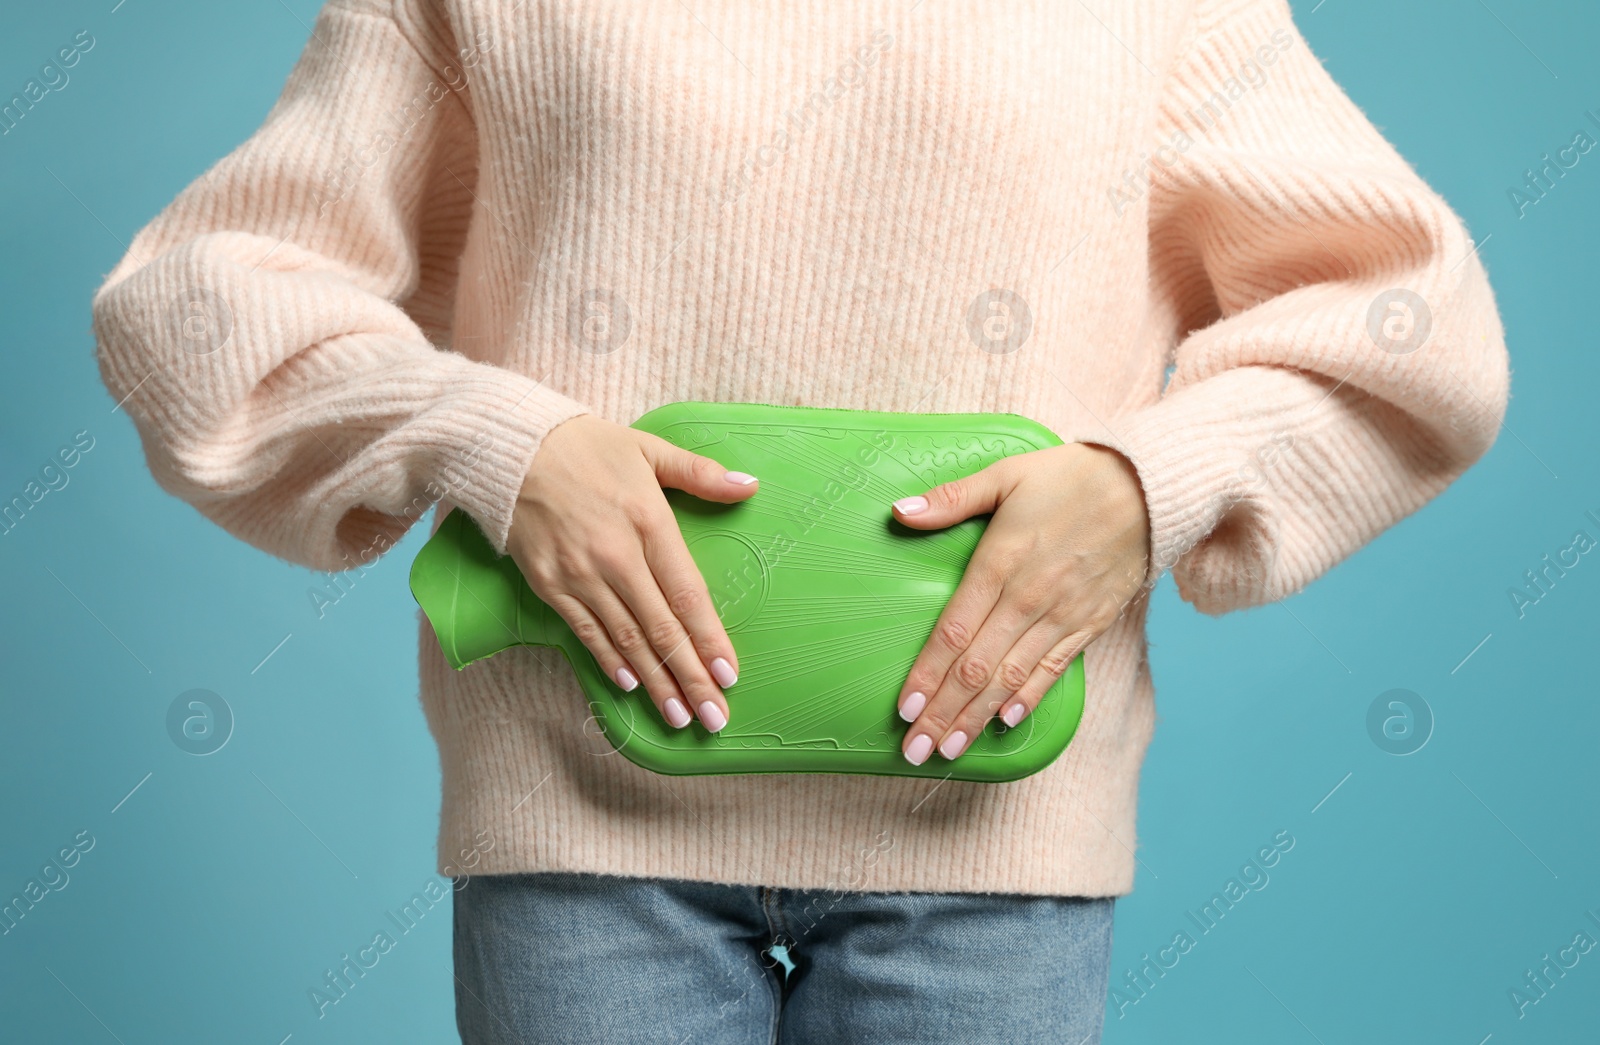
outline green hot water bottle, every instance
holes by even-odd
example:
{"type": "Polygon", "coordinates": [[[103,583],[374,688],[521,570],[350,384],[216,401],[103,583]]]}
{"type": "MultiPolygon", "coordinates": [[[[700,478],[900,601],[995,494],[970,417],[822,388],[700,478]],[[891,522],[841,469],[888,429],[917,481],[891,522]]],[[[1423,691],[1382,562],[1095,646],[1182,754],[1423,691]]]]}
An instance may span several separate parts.
{"type": "Polygon", "coordinates": [[[731,506],[707,502],[674,489],[665,492],[737,654],[740,681],[726,691],[730,723],[714,735],[695,723],[681,730],[666,725],[642,686],[626,694],[606,675],[559,615],[532,592],[510,556],[496,556],[477,525],[458,508],[446,517],[413,562],[409,585],[455,669],[519,644],[563,649],[605,735],[621,754],[647,769],[666,774],[838,772],[1002,782],[1035,774],[1057,758],[1074,735],[1084,707],[1084,674],[1081,654],[1017,728],[993,720],[953,763],[936,756],[915,767],[900,754],[906,725],[895,712],[901,686],[959,581],[987,523],[987,515],[936,531],[913,530],[892,519],[890,502],[976,472],[1002,457],[1061,444],[1061,438],[1029,418],[1005,413],[920,414],[734,403],[678,402],[648,412],[631,426],[760,479],[755,495],[731,506]]]}

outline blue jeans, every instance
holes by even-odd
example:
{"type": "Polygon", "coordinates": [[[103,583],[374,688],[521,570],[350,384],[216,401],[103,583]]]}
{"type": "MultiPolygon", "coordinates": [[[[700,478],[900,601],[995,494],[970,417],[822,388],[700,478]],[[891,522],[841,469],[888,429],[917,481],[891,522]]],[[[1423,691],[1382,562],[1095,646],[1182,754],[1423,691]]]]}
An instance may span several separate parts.
{"type": "Polygon", "coordinates": [[[1002,894],[807,891],[666,879],[566,873],[473,876],[454,893],[454,952],[458,1025],[464,1045],[635,1045],[823,1045],[954,1042],[970,1045],[1090,1045],[1100,1042],[1112,944],[1113,900],[1002,894]]]}

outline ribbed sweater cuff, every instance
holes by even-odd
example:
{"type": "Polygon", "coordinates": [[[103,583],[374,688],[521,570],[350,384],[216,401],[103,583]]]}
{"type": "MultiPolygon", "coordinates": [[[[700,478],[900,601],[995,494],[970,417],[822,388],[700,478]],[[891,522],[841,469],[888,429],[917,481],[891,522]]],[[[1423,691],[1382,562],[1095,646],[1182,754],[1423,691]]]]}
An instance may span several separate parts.
{"type": "Polygon", "coordinates": [[[497,553],[505,554],[513,513],[521,487],[546,434],[563,421],[591,411],[588,406],[517,372],[488,364],[473,363],[450,389],[448,406],[439,414],[444,466],[439,481],[451,501],[465,510],[479,525],[497,553]]]}
{"type": "MultiPolygon", "coordinates": [[[[1302,416],[1307,405],[1326,393],[1305,375],[1283,368],[1245,365],[1171,391],[1155,403],[1118,418],[1112,425],[1112,437],[1081,440],[1115,449],[1131,460],[1143,488],[1149,517],[1151,555],[1144,582],[1149,587],[1197,545],[1208,539],[1231,509],[1260,495],[1291,419],[1302,416]]],[[[1240,526],[1228,539],[1238,567],[1248,576],[1261,577],[1273,557],[1269,536],[1262,527],[1240,526]]]]}

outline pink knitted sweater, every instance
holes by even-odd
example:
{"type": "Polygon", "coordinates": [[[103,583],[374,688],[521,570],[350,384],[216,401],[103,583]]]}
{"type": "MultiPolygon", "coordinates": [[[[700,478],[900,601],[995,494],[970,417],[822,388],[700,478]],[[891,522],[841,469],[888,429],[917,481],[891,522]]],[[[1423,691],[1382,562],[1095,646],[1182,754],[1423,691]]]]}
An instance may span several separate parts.
{"type": "MultiPolygon", "coordinates": [[[[1184,599],[1213,614],[1291,594],[1441,490],[1491,445],[1506,405],[1509,369],[1491,289],[1462,224],[1333,83],[1293,24],[1286,0],[988,0],[641,3],[634,0],[330,0],[265,124],[142,228],[92,303],[103,380],[136,424],[155,480],[244,541],[297,564],[342,570],[381,554],[432,506],[465,508],[503,551],[516,491],[551,427],[585,411],[625,424],[668,401],[721,400],[904,411],[1011,411],[1127,454],[1143,483],[1153,528],[1152,578],[1170,569],[1184,599]]],[[[1133,886],[1137,778],[1154,722],[1142,598],[1086,653],[1087,709],[1077,738],[1047,771],[1003,785],[848,775],[657,776],[609,752],[559,651],[520,647],[454,673],[419,618],[421,698],[442,759],[441,873],[573,870],[790,886],[1117,895],[1133,886]]]]}

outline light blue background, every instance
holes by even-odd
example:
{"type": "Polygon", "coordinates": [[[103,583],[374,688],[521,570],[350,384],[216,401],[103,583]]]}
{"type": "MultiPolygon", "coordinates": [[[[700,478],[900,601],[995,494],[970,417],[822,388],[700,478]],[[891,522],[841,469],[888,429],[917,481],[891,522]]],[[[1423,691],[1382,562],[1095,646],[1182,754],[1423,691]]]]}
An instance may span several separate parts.
{"type": "MultiPolygon", "coordinates": [[[[1588,954],[1520,1021],[1507,992],[1582,929],[1600,940],[1600,848],[1595,814],[1600,716],[1592,658],[1600,561],[1588,556],[1519,621],[1506,591],[1581,528],[1600,538],[1596,421],[1600,151],[1589,156],[1521,219],[1506,191],[1600,110],[1600,14],[1590,2],[1327,0],[1294,4],[1299,25],[1334,76],[1469,224],[1492,273],[1516,371],[1507,426],[1488,457],[1439,499],[1289,603],[1210,620],[1161,588],[1150,620],[1161,722],[1145,768],[1137,892],[1119,904],[1113,981],[1186,928],[1199,942],[1134,1005],[1108,1011],[1107,1042],[1569,1042],[1595,1039],[1600,1020],[1600,948],[1588,954]],[[1411,756],[1387,755],[1368,737],[1368,705],[1394,687],[1420,693],[1437,718],[1429,743],[1411,756]],[[1280,829],[1297,839],[1270,878],[1204,937],[1186,919],[1280,829]]],[[[306,992],[431,878],[439,783],[434,752],[416,698],[414,608],[404,580],[421,528],[318,620],[306,592],[317,576],[249,549],[160,491],[147,471],[132,425],[99,383],[87,321],[90,295],[137,228],[260,124],[306,38],[317,0],[66,2],[10,9],[0,46],[0,94],[10,95],[81,28],[98,44],[0,146],[1,497],[10,498],[80,429],[96,446],[0,545],[4,670],[0,893],[8,898],[81,829],[97,840],[71,876],[0,943],[0,1038],[35,1043],[454,1041],[447,907],[428,916],[320,1022],[306,992]],[[165,711],[178,693],[198,686],[224,694],[238,719],[231,742],[208,758],[184,754],[166,736],[165,711]]]]}

